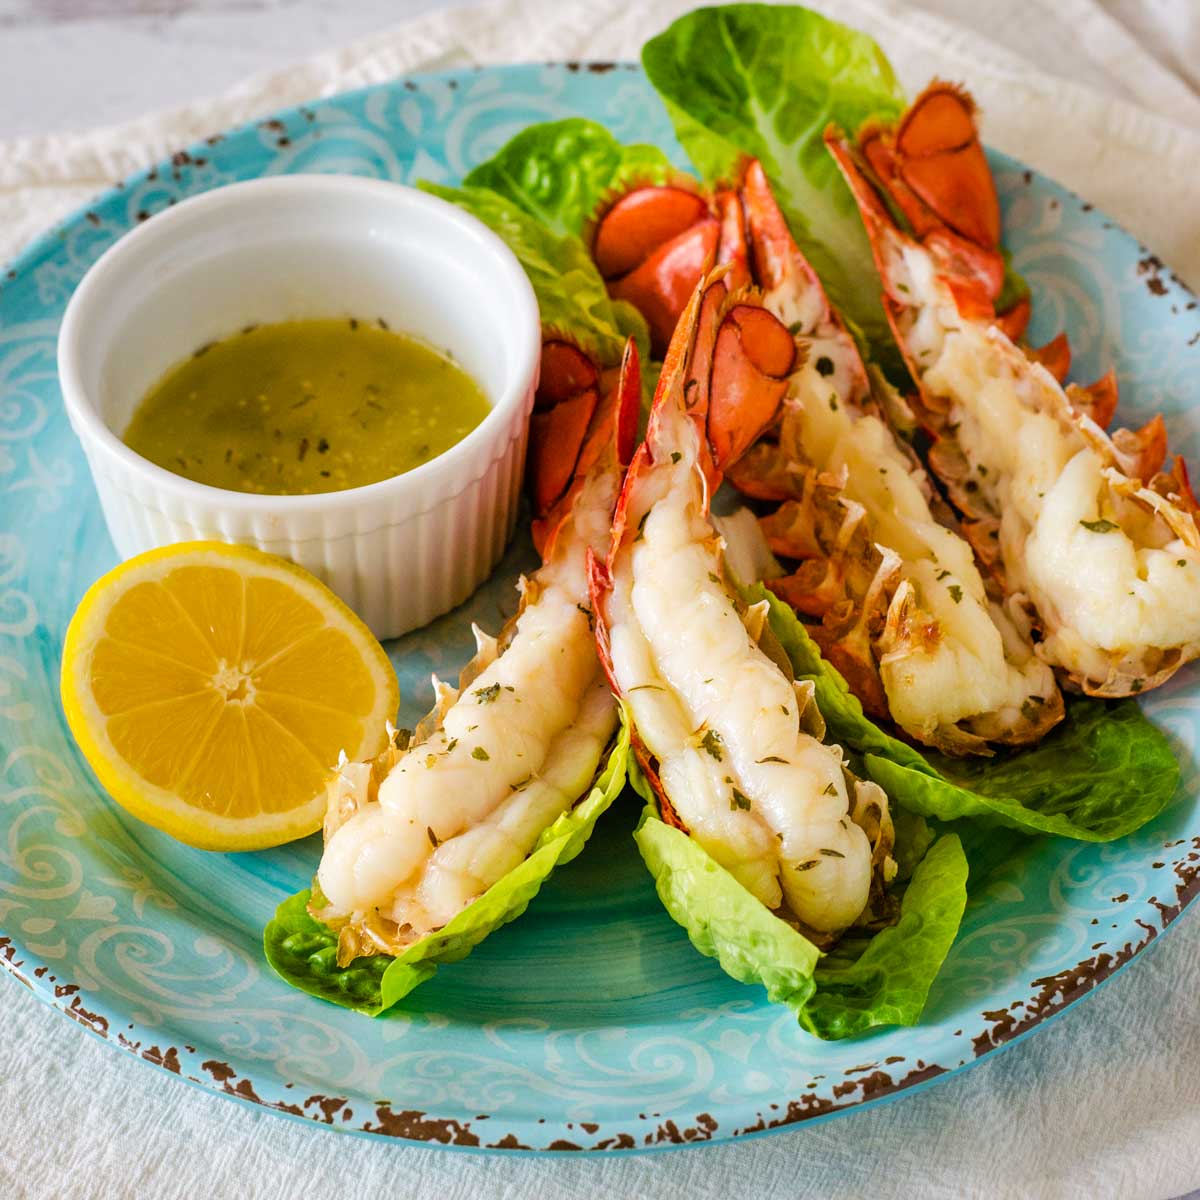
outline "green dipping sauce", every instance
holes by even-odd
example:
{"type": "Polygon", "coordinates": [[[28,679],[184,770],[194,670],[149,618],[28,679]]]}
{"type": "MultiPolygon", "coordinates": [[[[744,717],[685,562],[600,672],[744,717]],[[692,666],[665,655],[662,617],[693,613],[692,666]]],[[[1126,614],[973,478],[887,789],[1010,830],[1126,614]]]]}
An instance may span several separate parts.
{"type": "Polygon", "coordinates": [[[290,495],[331,492],[366,485],[399,475],[437,456],[464,438],[489,413],[489,401],[475,380],[453,362],[419,340],[364,321],[325,318],[261,325],[202,348],[159,380],[138,407],[122,438],[134,451],[167,470],[200,483],[238,492],[290,495]]]}

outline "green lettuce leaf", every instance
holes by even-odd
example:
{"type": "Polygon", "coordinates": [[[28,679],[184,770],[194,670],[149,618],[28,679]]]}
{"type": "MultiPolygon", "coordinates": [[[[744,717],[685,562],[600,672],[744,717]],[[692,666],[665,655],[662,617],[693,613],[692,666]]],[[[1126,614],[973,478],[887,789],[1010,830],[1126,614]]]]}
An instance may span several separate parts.
{"type": "Polygon", "coordinates": [[[889,806],[895,832],[895,843],[893,849],[893,857],[897,863],[896,882],[905,882],[910,879],[931,845],[937,839],[937,834],[923,815],[899,805],[889,806]]]}
{"type": "Polygon", "coordinates": [[[644,361],[649,358],[647,326],[640,314],[629,303],[611,300],[583,242],[574,235],[557,235],[511,200],[486,187],[451,188],[422,181],[421,189],[459,206],[483,222],[510,247],[522,265],[537,296],[543,327],[571,337],[607,367],[619,363],[627,338],[632,334],[644,361]]]}
{"type": "Polygon", "coordinates": [[[877,1025],[912,1025],[918,1020],[930,988],[955,937],[966,903],[967,863],[956,835],[943,836],[925,853],[903,895],[898,923],[871,936],[847,938],[828,956],[760,902],[686,834],[661,820],[656,802],[642,773],[631,759],[629,780],[648,803],[633,835],[665,908],[701,953],[717,959],[727,974],[741,982],[762,984],[770,1000],[791,1007],[804,1029],[825,1040],[856,1036],[877,1025]]]}
{"type": "Polygon", "coordinates": [[[1002,245],[1001,250],[1005,270],[1001,290],[995,301],[996,312],[1003,313],[1022,300],[1030,298],[1031,290],[1027,281],[1014,269],[1011,253],[1002,245]]]}
{"type": "Polygon", "coordinates": [[[619,143],[605,127],[581,117],[532,125],[516,135],[489,160],[472,170],[463,181],[467,187],[486,187],[512,202],[555,234],[582,237],[587,223],[607,198],[640,183],[661,183],[679,174],[659,148],[651,145],[619,143]]]}
{"type": "Polygon", "coordinates": [[[968,863],[957,835],[946,834],[935,841],[919,863],[903,895],[898,922],[867,939],[845,939],[817,966],[816,990],[801,1019],[810,1031],[826,1040],[857,1036],[876,1025],[914,1025],[924,1007],[931,985],[957,934],[967,899],[968,863]]]}
{"type": "Polygon", "coordinates": [[[337,934],[307,913],[308,890],[282,902],[264,932],[264,950],[268,963],[288,983],[302,991],[374,1017],[387,1010],[436,972],[438,964],[460,960],[490,933],[521,915],[554,869],[578,856],[599,818],[624,788],[629,750],[629,731],[624,721],[604,768],[587,796],[543,831],[530,855],[437,932],[414,944],[397,957],[379,956],[358,959],[344,968],[336,963],[337,934]]]}
{"type": "Polygon", "coordinates": [[[1032,834],[1056,835],[1084,841],[1109,841],[1129,834],[1156,816],[1174,795],[1181,769],[1168,741],[1132,700],[1111,703],[1080,697],[1069,698],[1065,720],[1034,748],[998,752],[994,758],[955,759],[931,752],[925,755],[879,728],[865,714],[840,673],[823,659],[795,612],[760,584],[744,590],[749,600],[768,600],[770,627],[795,664],[799,678],[811,679],[832,739],[861,755],[864,773],[881,785],[898,807],[945,822],[970,818],[1032,834]]]}
{"type": "Polygon", "coordinates": [[[1156,816],[1175,795],[1181,768],[1165,736],[1149,721],[1132,699],[1109,704],[1097,699],[1073,697],[1067,703],[1065,719],[1034,748],[998,753],[994,759],[954,759],[932,754],[928,757],[936,775],[869,753],[865,766],[871,777],[908,809],[945,821],[969,818],[1024,831],[1095,842],[1115,840],[1134,831],[1156,816]]]}
{"type": "Polygon", "coordinates": [[[857,207],[822,139],[825,129],[832,121],[853,134],[870,117],[894,119],[902,113],[906,97],[883,53],[870,37],[801,7],[742,4],[694,10],[645,44],[641,58],[648,77],[664,101],[682,145],[703,177],[711,182],[732,177],[740,157],[751,155],[761,159],[795,238],[824,283],[832,302],[861,331],[877,362],[893,370],[899,361],[880,302],[881,290],[857,207]]]}
{"type": "Polygon", "coordinates": [[[726,973],[743,983],[761,983],[771,1001],[801,1010],[815,991],[814,973],[821,953],[815,945],[765,907],[691,837],[660,819],[658,806],[642,773],[631,759],[630,780],[647,803],[633,836],[665,908],[701,953],[717,959],[726,973]]]}

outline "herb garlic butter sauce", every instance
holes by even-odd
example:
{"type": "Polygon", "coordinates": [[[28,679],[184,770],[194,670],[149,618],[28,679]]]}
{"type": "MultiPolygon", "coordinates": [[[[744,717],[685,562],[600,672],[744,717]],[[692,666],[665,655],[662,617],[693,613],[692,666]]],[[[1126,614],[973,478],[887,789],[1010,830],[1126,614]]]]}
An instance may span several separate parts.
{"type": "Polygon", "coordinates": [[[437,456],[466,436],[489,412],[489,402],[477,383],[462,369],[423,342],[366,321],[322,319],[261,325],[204,347],[160,379],[138,407],[122,438],[133,450],[165,469],[198,482],[234,491],[268,494],[304,494],[335,491],[373,483],[405,472],[437,456]]]}

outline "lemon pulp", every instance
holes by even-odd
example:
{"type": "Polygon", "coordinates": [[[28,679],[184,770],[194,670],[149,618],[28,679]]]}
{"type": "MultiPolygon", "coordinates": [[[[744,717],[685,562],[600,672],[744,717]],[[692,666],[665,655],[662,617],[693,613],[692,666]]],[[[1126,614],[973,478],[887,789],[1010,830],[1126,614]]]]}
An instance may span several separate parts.
{"type": "Polygon", "coordinates": [[[399,689],[385,653],[363,623],[319,581],[290,562],[248,548],[201,542],[172,546],[133,558],[93,585],[71,621],[64,646],[62,693],[67,720],[82,750],[111,795],[136,816],[188,843],[214,849],[259,849],[314,832],[324,815],[326,779],[340,752],[366,759],[384,749],[386,720],[395,714],[399,689]]]}

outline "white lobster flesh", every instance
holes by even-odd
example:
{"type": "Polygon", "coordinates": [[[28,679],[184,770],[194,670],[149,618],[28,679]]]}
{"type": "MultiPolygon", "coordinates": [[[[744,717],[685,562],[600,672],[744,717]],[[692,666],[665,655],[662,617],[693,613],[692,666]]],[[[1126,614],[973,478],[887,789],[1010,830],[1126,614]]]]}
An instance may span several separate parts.
{"type": "Polygon", "coordinates": [[[1190,659],[1200,653],[1200,541],[1194,520],[1122,472],[1103,432],[1086,418],[1074,418],[1062,388],[1044,368],[1028,361],[999,330],[946,311],[925,252],[909,250],[904,259],[915,296],[926,299],[930,318],[915,325],[910,346],[924,368],[921,381],[933,394],[948,398],[963,454],[973,466],[980,502],[998,516],[999,549],[1009,591],[1029,596],[1046,633],[1039,653],[1075,679],[1103,684],[1113,672],[1146,679],[1156,673],[1149,655],[1176,652],[1190,659]]]}
{"type": "MultiPolygon", "coordinates": [[[[951,751],[982,749],[988,740],[1018,742],[1035,739],[1062,713],[1062,703],[1051,669],[1036,656],[1032,643],[1002,607],[990,600],[968,543],[933,517],[928,480],[877,415],[859,410],[846,398],[833,412],[819,382],[798,377],[785,403],[784,422],[796,421],[800,443],[838,483],[849,521],[858,505],[868,518],[871,537],[898,578],[876,646],[877,663],[891,717],[902,728],[920,740],[951,751]]],[[[788,518],[788,503],[770,522],[772,529],[788,518]]]]}

